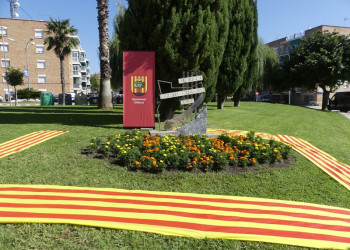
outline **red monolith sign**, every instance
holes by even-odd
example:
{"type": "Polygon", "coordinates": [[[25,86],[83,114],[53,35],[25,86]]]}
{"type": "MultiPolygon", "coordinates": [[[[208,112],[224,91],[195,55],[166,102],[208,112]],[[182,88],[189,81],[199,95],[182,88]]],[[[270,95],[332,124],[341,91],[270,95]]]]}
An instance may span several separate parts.
{"type": "Polygon", "coordinates": [[[137,51],[125,51],[123,54],[123,126],[130,128],[155,128],[155,112],[154,114],[155,106],[155,52],[137,51]]]}

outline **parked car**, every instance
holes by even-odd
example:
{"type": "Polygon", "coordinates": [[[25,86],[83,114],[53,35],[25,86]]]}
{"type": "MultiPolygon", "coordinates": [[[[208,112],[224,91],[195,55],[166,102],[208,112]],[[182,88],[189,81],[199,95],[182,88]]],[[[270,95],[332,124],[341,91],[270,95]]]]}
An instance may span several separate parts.
{"type": "Polygon", "coordinates": [[[76,93],[72,92],[68,92],[70,93],[66,93],[71,95],[71,98],[72,102],[75,102],[75,99],[76,93]]]}
{"type": "Polygon", "coordinates": [[[339,110],[343,112],[345,112],[350,111],[350,92],[338,92],[334,94],[334,96],[330,99],[328,107],[329,110],[339,110]]]}
{"type": "Polygon", "coordinates": [[[113,97],[113,104],[123,104],[123,94],[118,94],[114,96],[113,97]]]}
{"type": "Polygon", "coordinates": [[[271,102],[271,101],[270,97],[266,95],[267,96],[263,95],[259,95],[258,97],[257,95],[257,101],[260,102],[271,102]]]}
{"type": "Polygon", "coordinates": [[[94,104],[98,104],[98,94],[91,93],[87,95],[87,100],[89,105],[94,104]]]}

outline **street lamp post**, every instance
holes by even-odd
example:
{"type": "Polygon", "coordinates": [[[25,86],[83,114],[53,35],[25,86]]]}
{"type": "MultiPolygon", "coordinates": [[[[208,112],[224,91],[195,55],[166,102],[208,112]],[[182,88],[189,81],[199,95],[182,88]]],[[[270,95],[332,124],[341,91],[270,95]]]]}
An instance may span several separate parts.
{"type": "Polygon", "coordinates": [[[35,43],[30,41],[33,41],[34,39],[35,38],[31,37],[28,42],[27,42],[25,46],[19,42],[11,38],[9,38],[7,39],[13,42],[15,42],[19,44],[25,49],[26,61],[26,68],[28,76],[27,79],[28,77],[28,90],[30,90],[30,81],[29,72],[28,55],[28,48],[29,44],[30,44],[34,45],[35,43]]]}
{"type": "MultiPolygon", "coordinates": [[[[5,69],[7,73],[7,67],[8,69],[7,65],[6,56],[6,52],[5,47],[4,47],[3,48],[4,56],[4,60],[5,66],[4,64],[5,68],[5,69]]],[[[8,87],[8,100],[10,104],[11,107],[11,98],[10,87],[9,83],[7,83],[8,87]]],[[[1,35],[2,41],[2,45],[4,46],[4,35],[2,33],[1,35]]],[[[0,26],[1,29],[5,28],[4,26],[0,26]]]]}

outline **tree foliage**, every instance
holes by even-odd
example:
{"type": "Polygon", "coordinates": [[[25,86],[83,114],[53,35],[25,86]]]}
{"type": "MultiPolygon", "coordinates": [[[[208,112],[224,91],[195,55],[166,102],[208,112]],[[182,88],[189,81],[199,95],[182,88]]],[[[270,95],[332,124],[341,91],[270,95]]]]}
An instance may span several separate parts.
{"type": "MultiPolygon", "coordinates": [[[[79,40],[73,36],[77,33],[77,29],[70,25],[70,19],[63,20],[59,20],[50,18],[51,21],[46,25],[47,30],[46,33],[49,36],[45,38],[44,43],[48,45],[47,50],[53,50],[60,61],[60,70],[62,90],[62,96],[65,96],[65,80],[64,61],[65,57],[71,53],[71,49],[77,47],[79,44],[79,40]]],[[[65,105],[65,98],[63,98],[63,105],[65,105]]]]}
{"type": "Polygon", "coordinates": [[[91,86],[91,90],[96,91],[98,91],[100,87],[100,80],[97,74],[93,74],[90,79],[91,86]]]}
{"type": "Polygon", "coordinates": [[[257,82],[257,69],[258,61],[257,57],[256,50],[258,43],[258,35],[257,31],[258,25],[257,0],[245,0],[248,1],[244,13],[246,13],[247,18],[245,22],[249,24],[243,28],[243,32],[246,42],[246,49],[248,50],[247,55],[247,69],[244,75],[243,84],[241,84],[239,88],[234,92],[233,96],[234,106],[240,106],[240,100],[244,98],[247,94],[257,82]]]}
{"type": "MultiPolygon", "coordinates": [[[[229,20],[228,1],[196,0],[188,1],[160,0],[129,0],[129,5],[125,13],[118,26],[117,35],[120,42],[120,46],[121,50],[127,50],[156,51],[156,79],[160,79],[177,83],[177,79],[182,76],[183,71],[188,71],[199,72],[204,75],[204,82],[206,89],[206,100],[210,101],[215,94],[218,71],[227,41],[229,20]]],[[[172,102],[164,103],[165,109],[171,114],[176,104],[172,102]]]]}
{"type": "Polygon", "coordinates": [[[301,39],[300,45],[293,49],[290,55],[290,60],[284,66],[283,73],[285,77],[291,79],[286,83],[291,87],[301,87],[312,90],[315,89],[316,83],[323,91],[323,96],[322,109],[326,110],[329,99],[329,94],[337,89],[340,80],[345,80],[349,73],[350,64],[349,63],[350,40],[346,36],[333,32],[333,33],[317,31],[313,35],[312,37],[301,39]]]}
{"type": "Polygon", "coordinates": [[[4,77],[7,83],[15,88],[15,92],[16,92],[15,96],[16,102],[16,107],[17,105],[17,91],[16,86],[21,85],[23,85],[24,81],[23,80],[24,74],[20,69],[16,69],[11,67],[9,67],[5,73],[5,75],[4,77]]]}
{"type": "Polygon", "coordinates": [[[15,87],[19,85],[23,85],[24,81],[23,79],[24,75],[24,74],[20,69],[16,69],[11,67],[9,67],[5,73],[5,75],[4,77],[7,83],[12,86],[15,87]]]}
{"type": "Polygon", "coordinates": [[[257,9],[256,2],[252,0],[229,0],[229,7],[230,19],[229,26],[228,41],[226,45],[223,60],[220,66],[220,71],[218,79],[217,93],[218,97],[217,103],[219,109],[223,108],[224,102],[227,96],[235,94],[234,99],[237,103],[244,96],[247,90],[251,87],[254,82],[253,78],[257,65],[257,55],[254,53],[258,42],[257,35],[257,9]]]}

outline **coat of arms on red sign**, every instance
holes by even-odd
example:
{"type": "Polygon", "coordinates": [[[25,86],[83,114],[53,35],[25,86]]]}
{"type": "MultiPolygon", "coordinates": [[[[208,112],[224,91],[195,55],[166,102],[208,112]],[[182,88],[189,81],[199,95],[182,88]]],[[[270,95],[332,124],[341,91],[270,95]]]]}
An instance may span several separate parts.
{"type": "Polygon", "coordinates": [[[147,76],[131,76],[131,91],[132,91],[134,95],[138,96],[142,96],[142,95],[146,94],[147,90],[147,76]]]}

